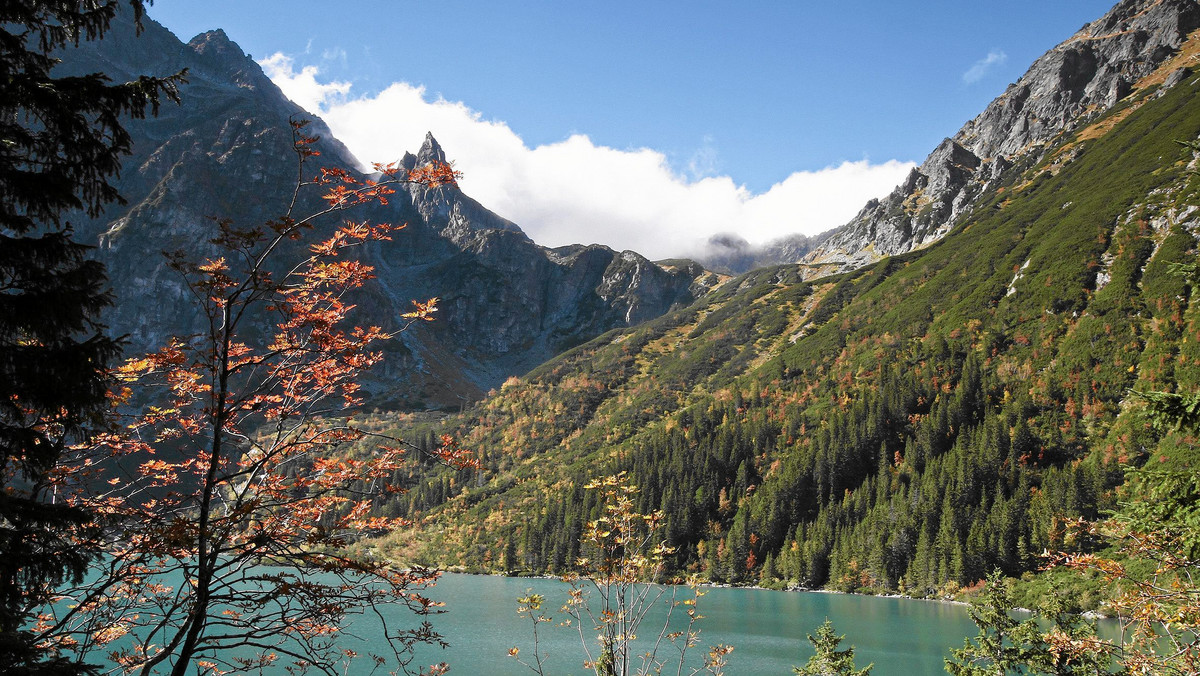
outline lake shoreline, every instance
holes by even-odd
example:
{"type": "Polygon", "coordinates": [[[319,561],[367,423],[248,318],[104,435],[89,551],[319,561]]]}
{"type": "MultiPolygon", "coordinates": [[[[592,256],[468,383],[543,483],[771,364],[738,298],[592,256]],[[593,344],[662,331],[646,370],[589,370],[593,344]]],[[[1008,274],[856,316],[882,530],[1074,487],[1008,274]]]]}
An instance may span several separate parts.
{"type": "MultiPolygon", "coordinates": [[[[766,587],[759,585],[735,585],[724,583],[701,582],[696,585],[701,588],[722,589],[745,589],[771,592],[827,594],[866,598],[879,598],[920,601],[958,606],[969,606],[970,602],[953,599],[914,597],[897,593],[875,594],[796,586],[781,588],[766,587]]],[[[472,572],[465,570],[443,569],[435,569],[442,573],[511,579],[529,579],[557,581],[565,581],[564,576],[544,574],[516,575],[499,572],[472,572]]],[[[1094,619],[1104,619],[1103,615],[1097,615],[1094,619]]],[[[673,586],[687,586],[681,584],[673,586]]]]}
{"type": "MultiPolygon", "coordinates": [[[[696,585],[702,588],[719,589],[745,589],[771,592],[828,594],[833,595],[843,595],[852,597],[893,599],[941,604],[952,606],[970,606],[970,602],[947,598],[931,598],[915,597],[897,593],[875,594],[795,586],[780,588],[765,587],[760,585],[734,585],[722,583],[703,582],[696,585]]],[[[512,575],[500,572],[470,572],[463,570],[453,570],[447,569],[439,572],[467,575],[511,579],[535,579],[539,580],[564,581],[564,577],[544,574],[530,575],[512,575]]],[[[1085,610],[1078,615],[1088,621],[1110,620],[1115,618],[1094,610],[1085,610]]],[[[1012,610],[1033,615],[1035,611],[1030,608],[1017,607],[1012,610]]]]}

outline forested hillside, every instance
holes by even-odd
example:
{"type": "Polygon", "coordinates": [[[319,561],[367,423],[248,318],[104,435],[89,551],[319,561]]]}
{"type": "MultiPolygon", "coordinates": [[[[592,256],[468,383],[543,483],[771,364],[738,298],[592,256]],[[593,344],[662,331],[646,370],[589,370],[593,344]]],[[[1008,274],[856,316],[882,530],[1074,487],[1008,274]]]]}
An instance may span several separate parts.
{"type": "Polygon", "coordinates": [[[1186,457],[1191,440],[1153,437],[1130,390],[1193,390],[1200,381],[1200,329],[1192,292],[1170,266],[1193,258],[1200,200],[1193,153],[1177,141],[1200,137],[1199,78],[1189,74],[1185,82],[1164,92],[1150,86],[1053,150],[1038,165],[1011,168],[956,230],[935,245],[844,275],[804,281],[800,266],[754,271],[690,307],[636,329],[610,332],[515,380],[465,414],[434,425],[402,423],[410,437],[451,432],[482,455],[484,471],[453,474],[422,471],[414,490],[381,508],[416,520],[415,529],[384,544],[398,558],[476,570],[565,571],[573,564],[582,525],[597,509],[581,487],[590,477],[625,470],[641,489],[642,510],[663,509],[676,570],[699,572],[714,581],[889,589],[924,595],[975,582],[996,566],[1013,575],[1036,567],[1041,551],[1089,546],[1063,536],[1063,519],[1094,516],[1112,503],[1125,466],[1186,457]]]}

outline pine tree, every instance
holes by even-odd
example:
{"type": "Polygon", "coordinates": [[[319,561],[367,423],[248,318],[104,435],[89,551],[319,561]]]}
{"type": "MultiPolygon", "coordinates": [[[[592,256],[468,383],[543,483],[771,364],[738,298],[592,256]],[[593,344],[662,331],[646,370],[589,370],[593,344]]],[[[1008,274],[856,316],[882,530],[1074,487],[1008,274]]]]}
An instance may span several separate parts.
{"type": "MultiPolygon", "coordinates": [[[[129,152],[132,140],[122,126],[123,117],[156,113],[161,97],[178,101],[176,88],[183,74],[113,85],[103,74],[55,78],[55,51],[83,41],[101,39],[119,10],[117,0],[27,0],[0,2],[0,482],[0,629],[0,672],[7,674],[74,673],[89,670],[35,646],[22,628],[29,620],[31,609],[46,602],[52,588],[66,580],[80,578],[96,552],[65,545],[64,534],[90,528],[93,515],[54,503],[48,482],[66,446],[81,439],[97,427],[109,387],[106,365],[119,353],[119,343],[104,334],[97,316],[111,302],[102,265],[86,258],[87,247],[73,240],[69,213],[95,215],[120,197],[109,180],[117,174],[121,157],[129,152]]],[[[136,22],[142,17],[143,0],[130,0],[136,22]]]]}
{"type": "Polygon", "coordinates": [[[817,630],[816,636],[808,635],[809,642],[813,645],[815,653],[803,667],[794,667],[793,672],[799,676],[869,676],[873,663],[862,669],[856,669],[854,662],[854,647],[852,646],[844,650],[837,649],[845,637],[837,635],[833,624],[828,618],[817,630]]]}
{"type": "Polygon", "coordinates": [[[1002,676],[1010,672],[1023,673],[1023,668],[1036,656],[1042,644],[1037,621],[1032,619],[1019,622],[1008,614],[1013,605],[1010,587],[997,568],[988,578],[983,593],[973,601],[968,612],[980,631],[974,640],[966,640],[962,649],[951,650],[952,656],[945,661],[946,671],[955,676],[1002,676]]]}

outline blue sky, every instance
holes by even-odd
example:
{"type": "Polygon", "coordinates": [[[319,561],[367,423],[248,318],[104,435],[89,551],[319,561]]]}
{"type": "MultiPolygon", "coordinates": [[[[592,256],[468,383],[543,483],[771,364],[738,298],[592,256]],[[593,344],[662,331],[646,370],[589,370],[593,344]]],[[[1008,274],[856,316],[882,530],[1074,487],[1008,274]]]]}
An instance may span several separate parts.
{"type": "Polygon", "coordinates": [[[590,234],[606,244],[665,256],[697,250],[695,242],[722,228],[758,242],[793,231],[812,232],[845,222],[873,194],[886,193],[945,136],[951,135],[1022,74],[1035,58],[1108,10],[1108,0],[1053,0],[881,2],[875,0],[764,2],[547,2],[378,0],[340,3],[209,0],[157,0],[149,14],[184,39],[220,26],[297,101],[323,117],[362,160],[386,160],[399,149],[416,149],[429,126],[467,175],[463,188],[526,229],[538,241],[555,246],[590,234]],[[577,195],[579,183],[598,183],[593,194],[577,195]],[[581,201],[587,214],[572,212],[569,200],[581,201]],[[588,166],[553,171],[552,162],[588,166]],[[624,185],[616,173],[647,184],[624,185]],[[617,201],[612,214],[594,214],[617,201]]]}

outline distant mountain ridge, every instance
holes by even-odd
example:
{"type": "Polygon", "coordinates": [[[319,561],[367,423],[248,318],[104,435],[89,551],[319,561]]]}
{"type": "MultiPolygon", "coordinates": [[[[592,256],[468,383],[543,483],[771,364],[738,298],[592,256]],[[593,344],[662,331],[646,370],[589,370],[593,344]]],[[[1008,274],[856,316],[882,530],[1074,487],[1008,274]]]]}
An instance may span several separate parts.
{"type": "Polygon", "coordinates": [[[798,261],[821,244],[824,240],[834,234],[836,230],[832,229],[813,236],[795,234],[773,240],[765,244],[755,245],[734,234],[728,233],[713,236],[707,241],[704,254],[699,257],[705,266],[713,270],[728,274],[740,274],[759,268],[798,261]]]}
{"type": "Polygon", "coordinates": [[[718,254],[705,263],[729,272],[742,272],[761,265],[801,262],[810,277],[855,269],[889,255],[900,254],[939,241],[975,207],[977,201],[1005,170],[1017,164],[1032,166],[1056,140],[1078,130],[1125,99],[1151,85],[1168,88],[1180,82],[1183,67],[1197,63],[1192,57],[1200,46],[1186,44],[1189,34],[1200,26],[1200,4],[1193,0],[1125,0],[1035,61],[1026,73],[983,111],[940,145],[886,198],[870,201],[850,222],[833,231],[803,241],[808,247],[787,246],[791,237],[756,248],[736,266],[718,254]]]}
{"type": "MultiPolygon", "coordinates": [[[[366,384],[376,405],[411,407],[460,405],[571,346],[613,328],[632,325],[694,301],[720,279],[694,264],[663,268],[637,254],[594,246],[566,252],[538,247],[518,227],[451,186],[428,189],[414,185],[382,205],[350,214],[353,218],[409,225],[391,241],[369,247],[363,254],[376,269],[378,280],[360,298],[358,322],[393,327],[413,299],[442,298],[438,321],[407,332],[387,347],[385,366],[366,384]]],[[[116,80],[188,69],[189,83],[181,88],[182,106],[166,106],[159,117],[129,124],[136,143],[117,184],[129,204],[111,207],[100,219],[76,218],[77,233],[98,245],[119,302],[107,319],[116,333],[128,335],[130,353],[155,349],[170,335],[194,332],[198,318],[190,314],[181,282],[165,263],[162,251],[184,249],[200,256],[216,253],[208,243],[214,232],[213,218],[231,218],[241,225],[259,224],[282,213],[298,176],[288,120],[313,117],[289,100],[221,29],[203,33],[185,44],[161,26],[147,19],[144,34],[135,39],[131,20],[119,21],[106,39],[64,52],[62,72],[105,72],[116,80]]],[[[358,174],[358,162],[318,118],[308,129],[322,137],[315,147],[321,154],[306,171],[328,164],[358,174]]],[[[409,170],[446,155],[431,133],[417,155],[407,154],[401,162],[409,170]]],[[[317,196],[302,197],[301,209],[317,206],[317,196]]]]}

